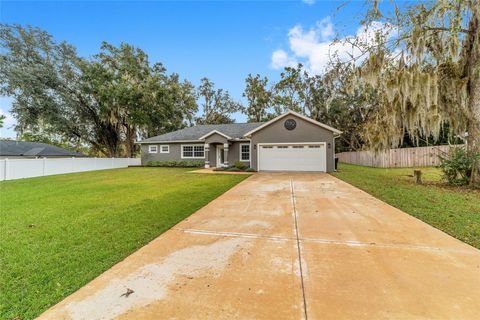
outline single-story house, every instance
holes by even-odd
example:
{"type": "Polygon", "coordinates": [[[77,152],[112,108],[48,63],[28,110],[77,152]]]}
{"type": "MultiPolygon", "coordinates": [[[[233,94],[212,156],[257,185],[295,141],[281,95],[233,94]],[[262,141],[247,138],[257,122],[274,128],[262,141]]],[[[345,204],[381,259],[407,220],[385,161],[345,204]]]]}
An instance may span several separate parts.
{"type": "Polygon", "coordinates": [[[176,131],[146,139],[138,142],[141,146],[142,164],[144,165],[151,161],[182,160],[203,160],[206,168],[231,166],[237,160],[258,171],[313,171],[330,172],[334,170],[335,138],[340,135],[341,131],[292,111],[289,111],[267,122],[261,123],[241,123],[210,125],[200,125],[186,128],[176,131]]]}
{"type": "Polygon", "coordinates": [[[85,157],[85,155],[80,153],[55,146],[43,143],[23,141],[5,140],[0,140],[0,159],[24,159],[47,158],[58,158],[85,157]]]}

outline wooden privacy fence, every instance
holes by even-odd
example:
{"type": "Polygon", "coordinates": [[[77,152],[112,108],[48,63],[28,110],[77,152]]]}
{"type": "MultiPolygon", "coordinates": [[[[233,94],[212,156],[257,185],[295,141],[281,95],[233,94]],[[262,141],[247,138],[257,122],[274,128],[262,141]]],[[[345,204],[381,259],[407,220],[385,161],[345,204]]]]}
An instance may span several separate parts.
{"type": "Polygon", "coordinates": [[[442,146],[416,147],[417,148],[402,148],[385,150],[377,153],[369,151],[344,152],[336,154],[340,162],[373,167],[389,168],[398,167],[421,167],[436,166],[440,164],[439,158],[438,156],[448,152],[451,148],[460,145],[444,145],[442,146]]]}

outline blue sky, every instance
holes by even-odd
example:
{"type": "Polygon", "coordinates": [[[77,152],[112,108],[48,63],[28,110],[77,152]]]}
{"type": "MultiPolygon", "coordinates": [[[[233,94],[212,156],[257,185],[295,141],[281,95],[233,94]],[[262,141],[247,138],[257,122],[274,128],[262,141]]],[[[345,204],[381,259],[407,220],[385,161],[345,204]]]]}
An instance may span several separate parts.
{"type": "MultiPolygon", "coordinates": [[[[175,72],[197,84],[204,75],[214,81],[216,85],[229,91],[235,99],[243,101],[244,78],[250,73],[265,75],[272,80],[276,80],[283,66],[303,62],[314,72],[320,72],[325,63],[325,51],[337,32],[342,36],[355,34],[358,30],[358,23],[364,5],[364,1],[354,1],[338,12],[336,8],[344,1],[277,1],[248,2],[218,1],[211,2],[191,1],[165,2],[159,1],[140,2],[88,1],[41,2],[10,1],[0,0],[0,19],[2,23],[29,24],[46,30],[58,41],[64,40],[74,45],[82,57],[97,53],[101,42],[105,40],[116,45],[125,42],[138,46],[148,53],[151,62],[162,62],[169,72],[175,72]]],[[[10,128],[15,121],[8,113],[12,99],[0,98],[0,112],[8,116],[7,127],[0,130],[1,137],[14,137],[16,133],[10,128]]],[[[243,115],[235,115],[237,122],[246,121],[243,115]]]]}

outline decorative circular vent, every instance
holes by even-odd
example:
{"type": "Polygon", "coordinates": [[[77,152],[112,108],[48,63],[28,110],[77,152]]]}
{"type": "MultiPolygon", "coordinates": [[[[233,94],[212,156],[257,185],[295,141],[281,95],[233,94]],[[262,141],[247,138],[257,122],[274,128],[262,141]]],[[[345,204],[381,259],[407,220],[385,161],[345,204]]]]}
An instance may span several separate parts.
{"type": "Polygon", "coordinates": [[[287,119],[284,123],[284,127],[288,130],[294,130],[296,127],[296,121],[293,119],[287,119]]]}

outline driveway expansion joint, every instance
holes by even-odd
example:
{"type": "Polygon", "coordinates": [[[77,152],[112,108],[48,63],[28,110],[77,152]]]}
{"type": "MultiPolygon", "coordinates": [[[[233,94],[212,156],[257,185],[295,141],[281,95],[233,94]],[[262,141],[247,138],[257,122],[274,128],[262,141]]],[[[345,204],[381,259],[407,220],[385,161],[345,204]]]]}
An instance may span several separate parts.
{"type": "Polygon", "coordinates": [[[171,228],[174,230],[181,231],[185,233],[211,236],[230,237],[250,238],[253,239],[261,239],[287,241],[291,241],[296,239],[292,237],[276,236],[271,236],[251,233],[235,232],[230,232],[214,231],[201,229],[181,228],[171,228]]]}
{"type": "MultiPolygon", "coordinates": [[[[373,247],[382,248],[396,248],[400,249],[426,251],[433,253],[446,253],[444,252],[456,253],[466,255],[476,255],[476,252],[470,250],[466,250],[450,248],[446,248],[427,246],[416,245],[405,243],[388,243],[364,242],[353,240],[339,240],[319,238],[305,238],[299,237],[298,240],[301,243],[317,243],[327,245],[334,245],[347,246],[353,248],[373,247]]],[[[253,233],[233,232],[228,232],[214,231],[201,229],[181,228],[175,227],[171,229],[186,233],[209,236],[228,237],[234,237],[256,239],[261,239],[277,241],[297,241],[297,237],[279,236],[272,235],[271,236],[253,233]]]]}
{"type": "Polygon", "coordinates": [[[301,245],[300,243],[298,227],[298,218],[297,214],[295,196],[293,180],[291,178],[290,180],[291,194],[291,198],[293,211],[296,242],[298,256],[300,276],[301,278],[301,285],[303,301],[303,305],[305,320],[308,320],[307,306],[306,301],[303,270],[302,263],[301,245]]]}

